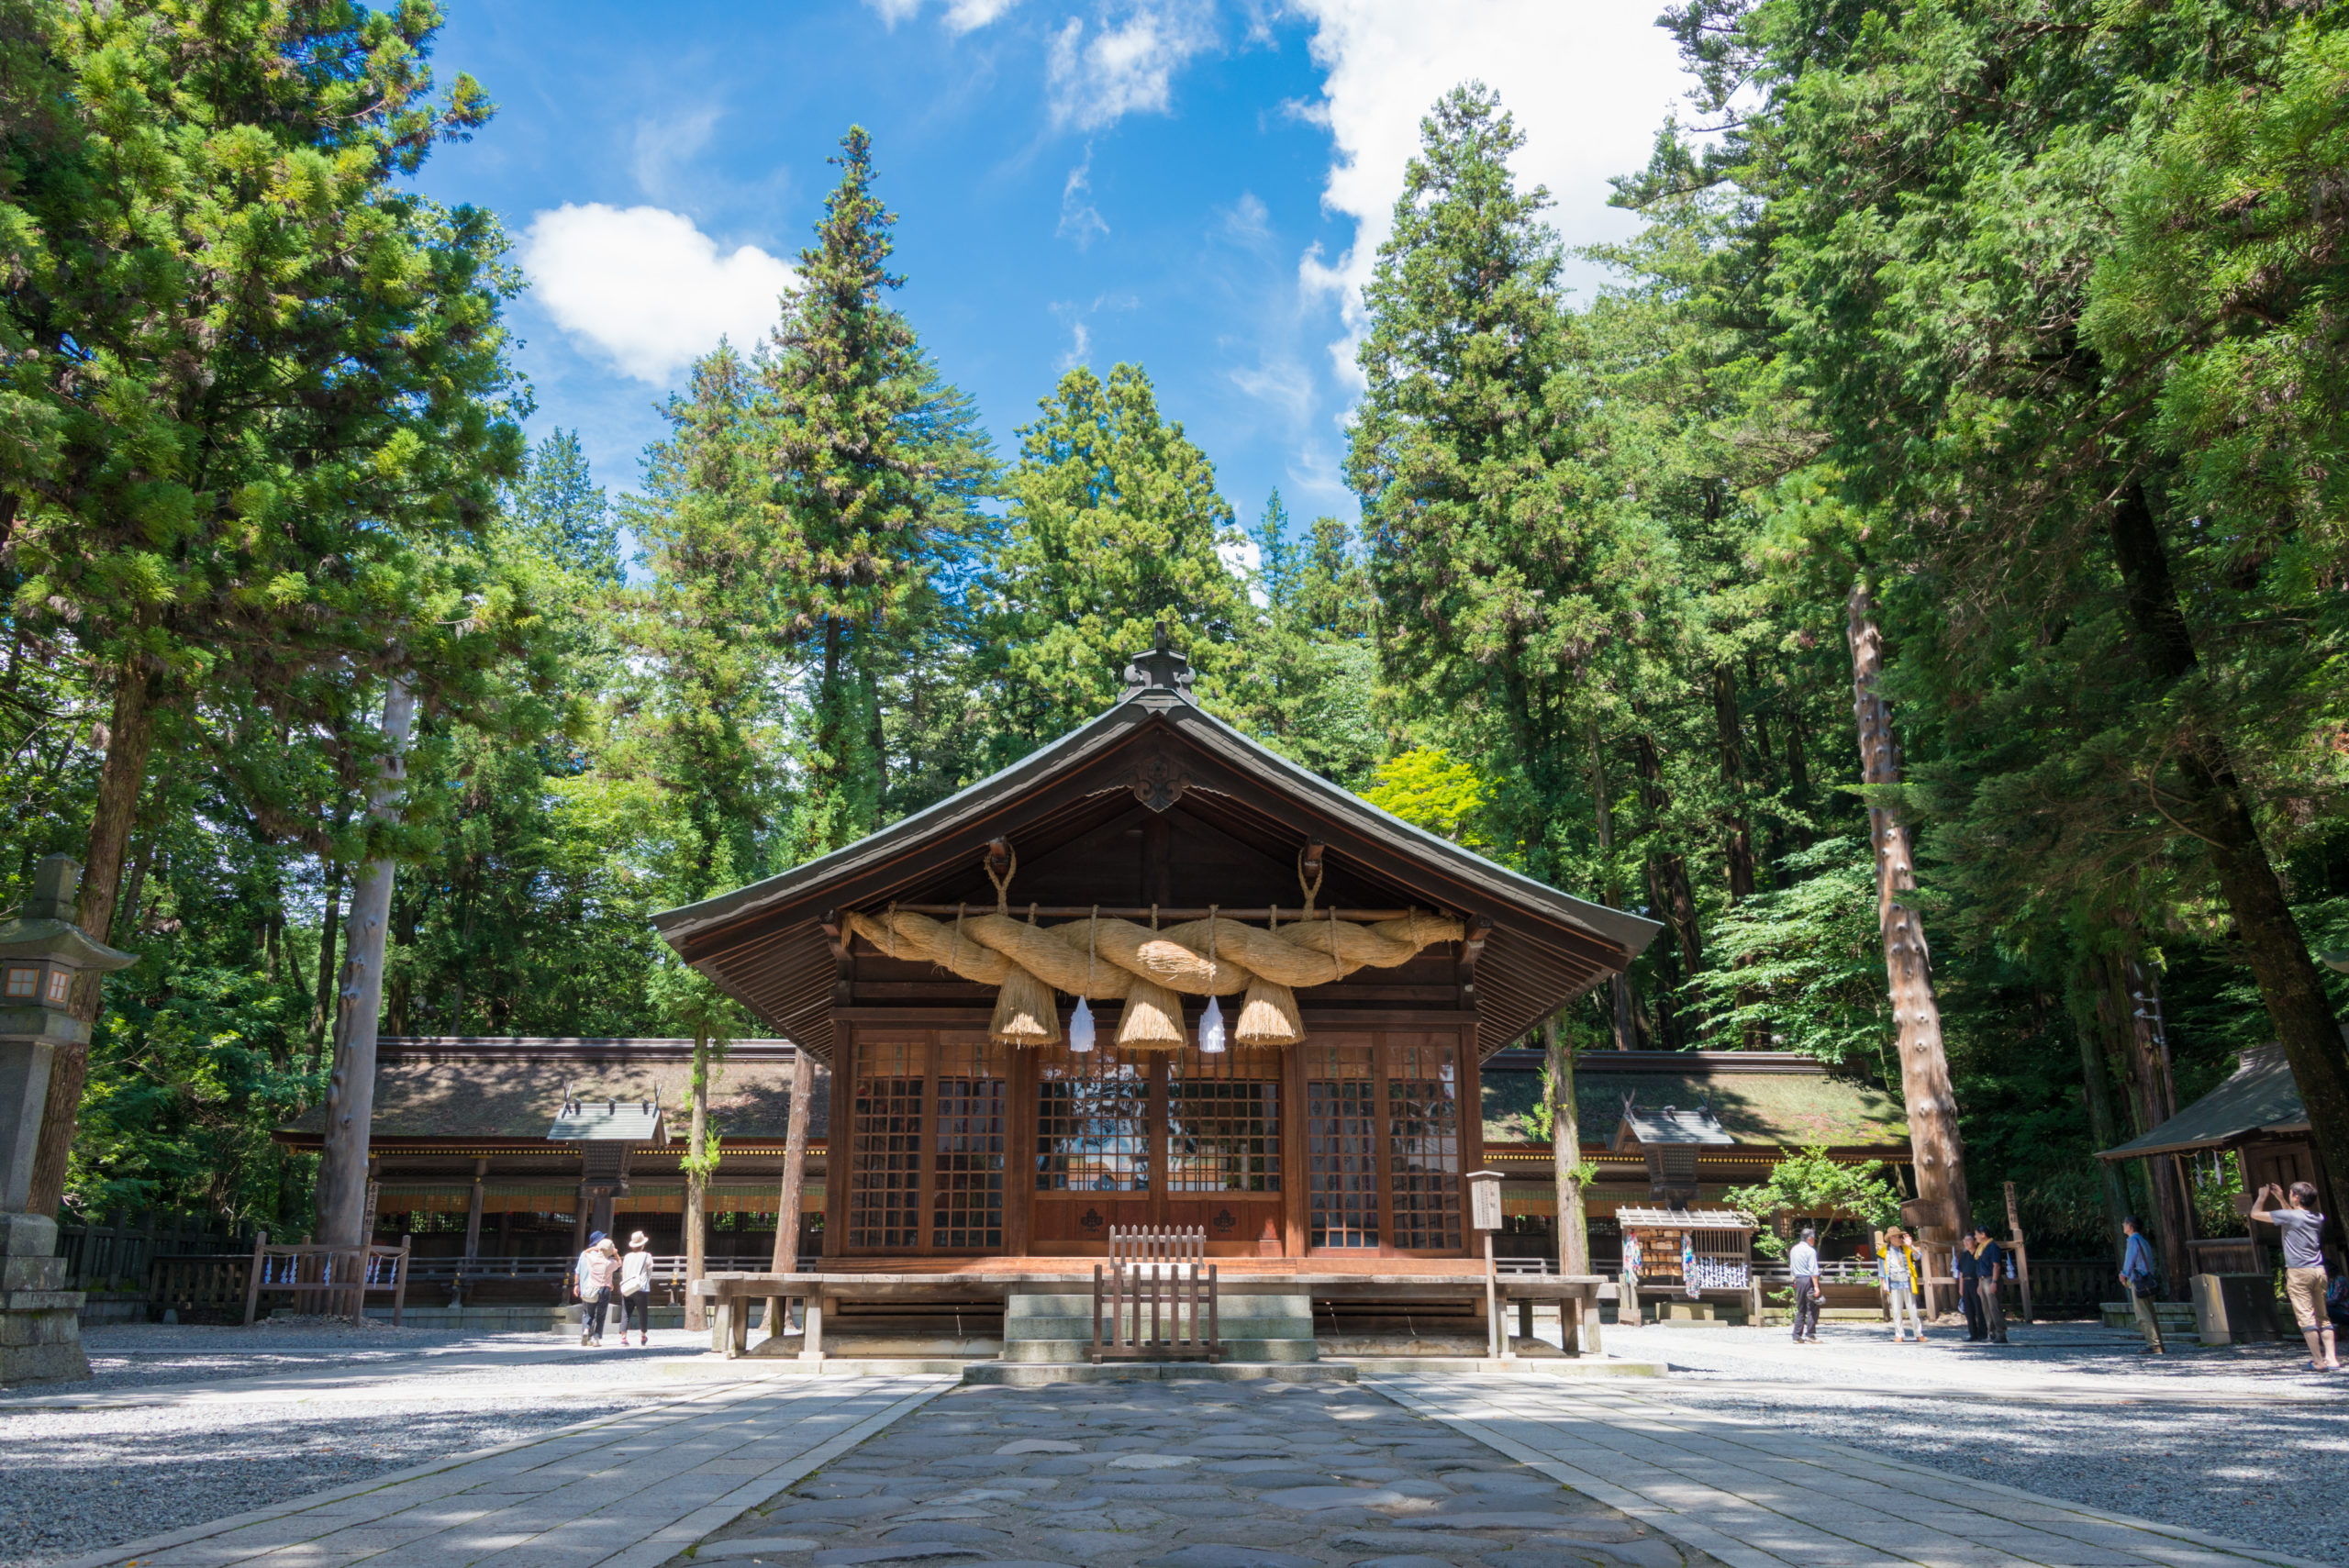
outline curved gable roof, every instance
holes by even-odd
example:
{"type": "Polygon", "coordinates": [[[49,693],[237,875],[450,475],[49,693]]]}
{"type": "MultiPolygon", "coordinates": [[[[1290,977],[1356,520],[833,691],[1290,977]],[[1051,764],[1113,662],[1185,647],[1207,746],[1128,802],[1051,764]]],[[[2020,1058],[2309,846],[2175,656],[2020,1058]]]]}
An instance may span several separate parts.
{"type": "Polygon", "coordinates": [[[1631,962],[1661,928],[1656,922],[1565,894],[1408,823],[1271,751],[1197,706],[1182,655],[1163,649],[1134,658],[1121,701],[1092,720],[943,801],[840,850],[732,892],[653,916],[655,929],[682,954],[769,1023],[827,1057],[835,952],[821,926],[829,914],[938,891],[951,903],[988,840],[1004,836],[1022,850],[1068,841],[1145,804],[1153,811],[1178,809],[1246,842],[1324,842],[1326,857],[1362,887],[1492,924],[1475,978],[1496,1045],[1631,962]]]}

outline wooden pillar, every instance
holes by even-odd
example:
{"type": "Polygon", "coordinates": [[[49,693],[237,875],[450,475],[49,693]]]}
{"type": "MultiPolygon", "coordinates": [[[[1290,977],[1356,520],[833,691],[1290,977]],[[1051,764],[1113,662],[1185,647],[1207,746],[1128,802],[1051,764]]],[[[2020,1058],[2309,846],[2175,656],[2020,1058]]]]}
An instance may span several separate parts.
{"type": "Polygon", "coordinates": [[[1030,1050],[1011,1050],[1007,1065],[1007,1148],[1004,1221],[1005,1252],[1010,1256],[1029,1256],[1032,1246],[1033,1197],[1036,1183],[1034,1159],[1039,1073],[1038,1053],[1030,1050]]]}
{"type": "Polygon", "coordinates": [[[465,1260],[471,1261],[479,1257],[479,1246],[484,1209],[484,1181],[488,1161],[484,1157],[474,1160],[473,1178],[471,1186],[463,1255],[465,1260]]]}
{"type": "Polygon", "coordinates": [[[853,1025],[836,1031],[831,1067],[831,1107],[828,1135],[825,1207],[826,1221],[822,1254],[828,1261],[841,1256],[844,1248],[850,1185],[858,1176],[852,1157],[852,1089],[857,1062],[853,1025]]]}
{"type": "Polygon", "coordinates": [[[1283,1169],[1283,1199],[1286,1255],[1294,1258],[1305,1257],[1309,1246],[1309,1162],[1308,1130],[1307,1044],[1300,1043],[1283,1050],[1282,1084],[1283,1112],[1281,1140],[1283,1169]]]}
{"type": "Polygon", "coordinates": [[[1473,1027],[1461,1029],[1454,1049],[1456,1107],[1461,1169],[1459,1202],[1464,1244],[1468,1242],[1471,1207],[1465,1173],[1486,1168],[1484,1150],[1480,1066],[1476,1060],[1473,1027]]]}

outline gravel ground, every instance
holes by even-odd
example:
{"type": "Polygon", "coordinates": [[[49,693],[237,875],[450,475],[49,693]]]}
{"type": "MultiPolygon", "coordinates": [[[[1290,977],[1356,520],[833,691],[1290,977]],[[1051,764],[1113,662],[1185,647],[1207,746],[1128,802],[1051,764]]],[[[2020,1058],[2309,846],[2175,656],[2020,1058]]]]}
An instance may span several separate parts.
{"type": "Polygon", "coordinates": [[[430,1405],[339,1403],[329,1407],[274,1406],[252,1415],[230,1406],[74,1413],[24,1412],[7,1417],[8,1474],[0,1493],[0,1568],[37,1568],[60,1559],[359,1481],[440,1457],[508,1442],[628,1407],[627,1398],[593,1406],[568,1398],[531,1407],[507,1399],[473,1401],[455,1397],[430,1405]]]}
{"type": "Polygon", "coordinates": [[[1968,1347],[1960,1329],[1922,1350],[1888,1345],[1875,1329],[1827,1326],[1820,1346],[1795,1349],[1784,1330],[1608,1329],[1609,1351],[1671,1360],[1675,1377],[1654,1394],[1671,1403],[1749,1416],[1820,1439],[2073,1502],[2205,1530],[2325,1562],[2349,1562],[2349,1374],[2310,1374],[2303,1357],[2275,1344],[2141,1358],[2136,1340],[2087,1326],[2015,1328],[2009,1347],[1968,1347]]]}
{"type": "Polygon", "coordinates": [[[373,1477],[435,1459],[509,1442],[634,1406],[690,1394],[695,1383],[659,1376],[659,1360],[703,1354],[707,1337],[656,1333],[651,1349],[583,1351],[551,1335],[468,1336],[383,1329],[284,1328],[273,1330],[143,1326],[95,1331],[88,1337],[96,1374],[89,1384],[28,1385],[0,1399],[8,1456],[0,1489],[0,1568],[34,1568],[87,1551],[373,1477]],[[160,1391],[233,1378],[327,1370],[447,1384],[447,1393],[428,1398],[369,1399],[363,1387],[301,1403],[223,1400],[93,1411],[8,1410],[7,1405],[59,1393],[160,1391]],[[493,1378],[496,1391],[469,1396],[467,1389],[493,1378]]]}

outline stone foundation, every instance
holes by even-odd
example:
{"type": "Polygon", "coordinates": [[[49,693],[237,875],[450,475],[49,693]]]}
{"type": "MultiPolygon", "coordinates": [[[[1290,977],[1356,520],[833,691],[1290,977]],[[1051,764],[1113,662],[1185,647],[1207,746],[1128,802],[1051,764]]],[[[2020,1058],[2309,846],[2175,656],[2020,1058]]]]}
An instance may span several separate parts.
{"type": "Polygon", "coordinates": [[[79,1312],[83,1304],[83,1293],[64,1289],[66,1260],[55,1255],[57,1229],[53,1219],[22,1213],[0,1213],[0,1386],[39,1381],[76,1381],[89,1378],[90,1371],[80,1336],[79,1312]]]}

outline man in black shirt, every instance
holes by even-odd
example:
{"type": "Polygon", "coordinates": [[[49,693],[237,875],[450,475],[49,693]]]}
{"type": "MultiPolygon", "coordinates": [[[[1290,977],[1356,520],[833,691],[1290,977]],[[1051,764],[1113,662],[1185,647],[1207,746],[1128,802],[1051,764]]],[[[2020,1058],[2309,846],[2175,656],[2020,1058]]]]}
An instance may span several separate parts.
{"type": "Polygon", "coordinates": [[[1977,1290],[1978,1266],[1969,1243],[1971,1238],[1962,1235],[1954,1248],[1954,1273],[1961,1307],[1966,1321],[1969,1341],[1980,1342],[1987,1338],[1987,1329],[1983,1318],[1980,1296],[1977,1290]]]}
{"type": "Polygon", "coordinates": [[[1986,1226],[1978,1224],[1974,1229],[1973,1252],[1976,1268],[1976,1286],[1979,1298],[1979,1314],[1987,1335],[1993,1343],[2009,1343],[2001,1295],[2004,1254],[1986,1226]]]}

